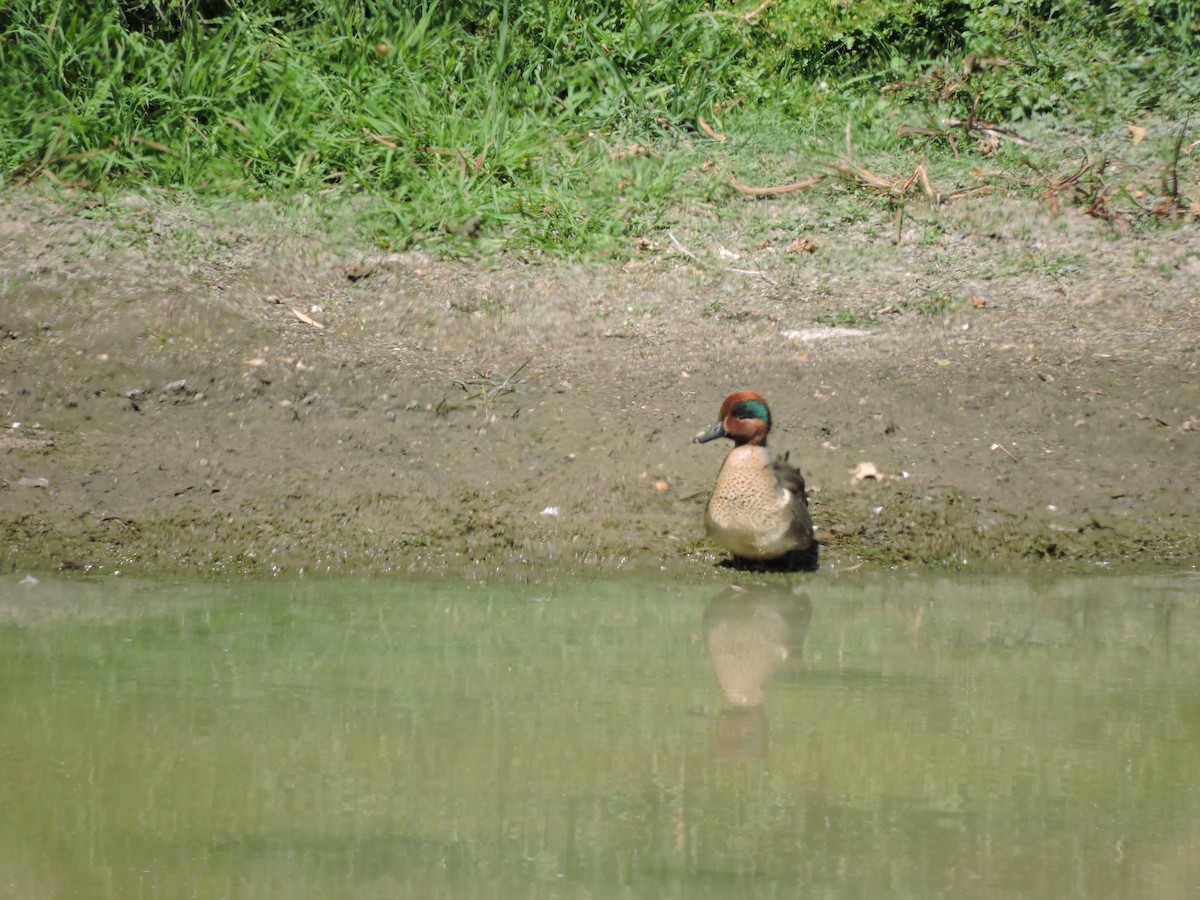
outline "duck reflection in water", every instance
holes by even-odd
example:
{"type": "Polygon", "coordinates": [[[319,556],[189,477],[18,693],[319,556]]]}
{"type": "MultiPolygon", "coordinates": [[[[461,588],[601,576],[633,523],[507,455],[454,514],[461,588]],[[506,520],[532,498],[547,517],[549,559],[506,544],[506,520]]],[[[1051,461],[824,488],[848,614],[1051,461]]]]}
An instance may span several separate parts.
{"type": "Polygon", "coordinates": [[[716,744],[719,755],[729,758],[765,758],[768,751],[768,724],[765,709],[767,687],[776,673],[799,660],[812,612],[811,603],[807,595],[798,589],[782,585],[774,587],[732,588],[716,596],[706,607],[703,618],[704,635],[717,678],[728,705],[721,715],[716,728],[716,744]]]}

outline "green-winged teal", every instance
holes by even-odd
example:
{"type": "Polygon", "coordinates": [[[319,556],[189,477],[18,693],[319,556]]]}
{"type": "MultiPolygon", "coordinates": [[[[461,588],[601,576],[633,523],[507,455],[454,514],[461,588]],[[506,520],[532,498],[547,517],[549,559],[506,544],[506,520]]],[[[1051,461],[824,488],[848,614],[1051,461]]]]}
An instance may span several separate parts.
{"type": "Polygon", "coordinates": [[[705,519],[707,533],[716,542],[739,558],[756,561],[774,560],[796,551],[805,551],[813,545],[813,529],[807,505],[805,483],[801,472],[788,462],[787,454],[773,461],[766,445],[771,422],[768,404],[760,394],[749,391],[731,393],[722,404],[717,422],[711,429],[696,436],[693,443],[701,443],[724,437],[730,438],[735,445],[726,457],[707,505],[705,519]]]}

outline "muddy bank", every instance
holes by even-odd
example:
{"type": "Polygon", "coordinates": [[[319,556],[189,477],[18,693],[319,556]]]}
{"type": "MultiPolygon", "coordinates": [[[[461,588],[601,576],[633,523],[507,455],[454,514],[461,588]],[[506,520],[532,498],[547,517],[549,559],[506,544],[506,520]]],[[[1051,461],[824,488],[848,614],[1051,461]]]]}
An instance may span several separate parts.
{"type": "Polygon", "coordinates": [[[9,195],[0,213],[0,566],[5,572],[58,569],[97,572],[224,574],[411,571],[541,578],[643,568],[679,573],[724,572],[702,529],[702,508],[723,449],[689,444],[732,388],[764,392],[776,413],[772,448],[790,451],[808,476],[825,567],[912,565],[1003,567],[1065,560],[1125,567],[1192,566],[1200,555],[1200,237],[1195,226],[1114,236],[1102,222],[995,198],[958,204],[893,245],[889,216],[810,234],[768,223],[804,220],[795,206],[750,205],[730,219],[674,232],[695,259],[662,242],[625,261],[593,264],[439,261],[418,253],[381,255],[338,246],[337,233],[261,204],[217,213],[131,197],[100,210],[30,195],[9,195]],[[885,477],[858,481],[850,472],[863,460],[885,477]],[[787,252],[793,241],[807,236],[815,252],[787,252]]]}

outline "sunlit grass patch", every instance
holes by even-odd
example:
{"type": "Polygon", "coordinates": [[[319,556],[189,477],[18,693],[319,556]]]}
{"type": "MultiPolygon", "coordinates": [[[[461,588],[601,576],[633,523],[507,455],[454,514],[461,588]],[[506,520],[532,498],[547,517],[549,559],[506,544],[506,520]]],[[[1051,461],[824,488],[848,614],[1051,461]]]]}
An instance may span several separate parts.
{"type": "Polygon", "coordinates": [[[33,0],[0,6],[0,168],[5,186],[42,181],[96,192],[144,184],[206,197],[316,197],[329,204],[355,202],[361,236],[389,249],[421,245],[445,252],[607,252],[662,228],[679,204],[724,201],[729,177],[753,184],[823,172],[870,204],[901,205],[912,187],[939,198],[982,188],[1042,191],[1053,205],[1070,194],[1095,215],[1114,220],[1190,217],[1195,135],[1185,116],[1200,96],[1200,20],[1191,4],[1171,0],[1007,6],[948,2],[848,4],[794,0],[759,3],[574,0],[401,4],[385,0],[168,4],[157,0],[33,0]],[[1146,110],[1177,127],[1162,149],[1171,177],[1155,199],[1111,183],[1097,160],[1075,160],[1077,176],[1042,158],[1025,132],[1031,116],[1066,117],[1085,133],[1111,131],[1146,110]]]}

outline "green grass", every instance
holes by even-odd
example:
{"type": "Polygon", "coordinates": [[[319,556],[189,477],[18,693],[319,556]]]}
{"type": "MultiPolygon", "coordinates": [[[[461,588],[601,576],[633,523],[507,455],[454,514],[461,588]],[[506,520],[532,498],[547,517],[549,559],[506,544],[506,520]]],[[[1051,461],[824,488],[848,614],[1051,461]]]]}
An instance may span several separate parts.
{"type": "MultiPolygon", "coordinates": [[[[711,200],[721,181],[693,176],[707,160],[744,173],[785,145],[802,164],[839,156],[847,123],[867,160],[904,150],[914,160],[976,153],[944,120],[978,118],[1012,126],[1032,115],[1068,116],[1081,127],[1099,132],[1145,109],[1169,119],[1188,112],[1200,96],[1200,18],[1190,0],[1007,2],[777,0],[768,4],[685,0],[529,0],[525,2],[458,2],[222,0],[0,0],[0,179],[17,187],[38,180],[102,191],[146,186],[214,198],[307,196],[358,204],[362,231],[385,247],[424,246],[457,253],[517,249],[583,253],[601,252],[663,228],[679,200],[711,200]],[[702,133],[700,117],[740,137],[723,146],[702,133]],[[920,141],[896,135],[904,123],[928,128],[920,141]]],[[[1007,164],[1015,166],[1021,153],[1003,146],[1007,164]]]]}

